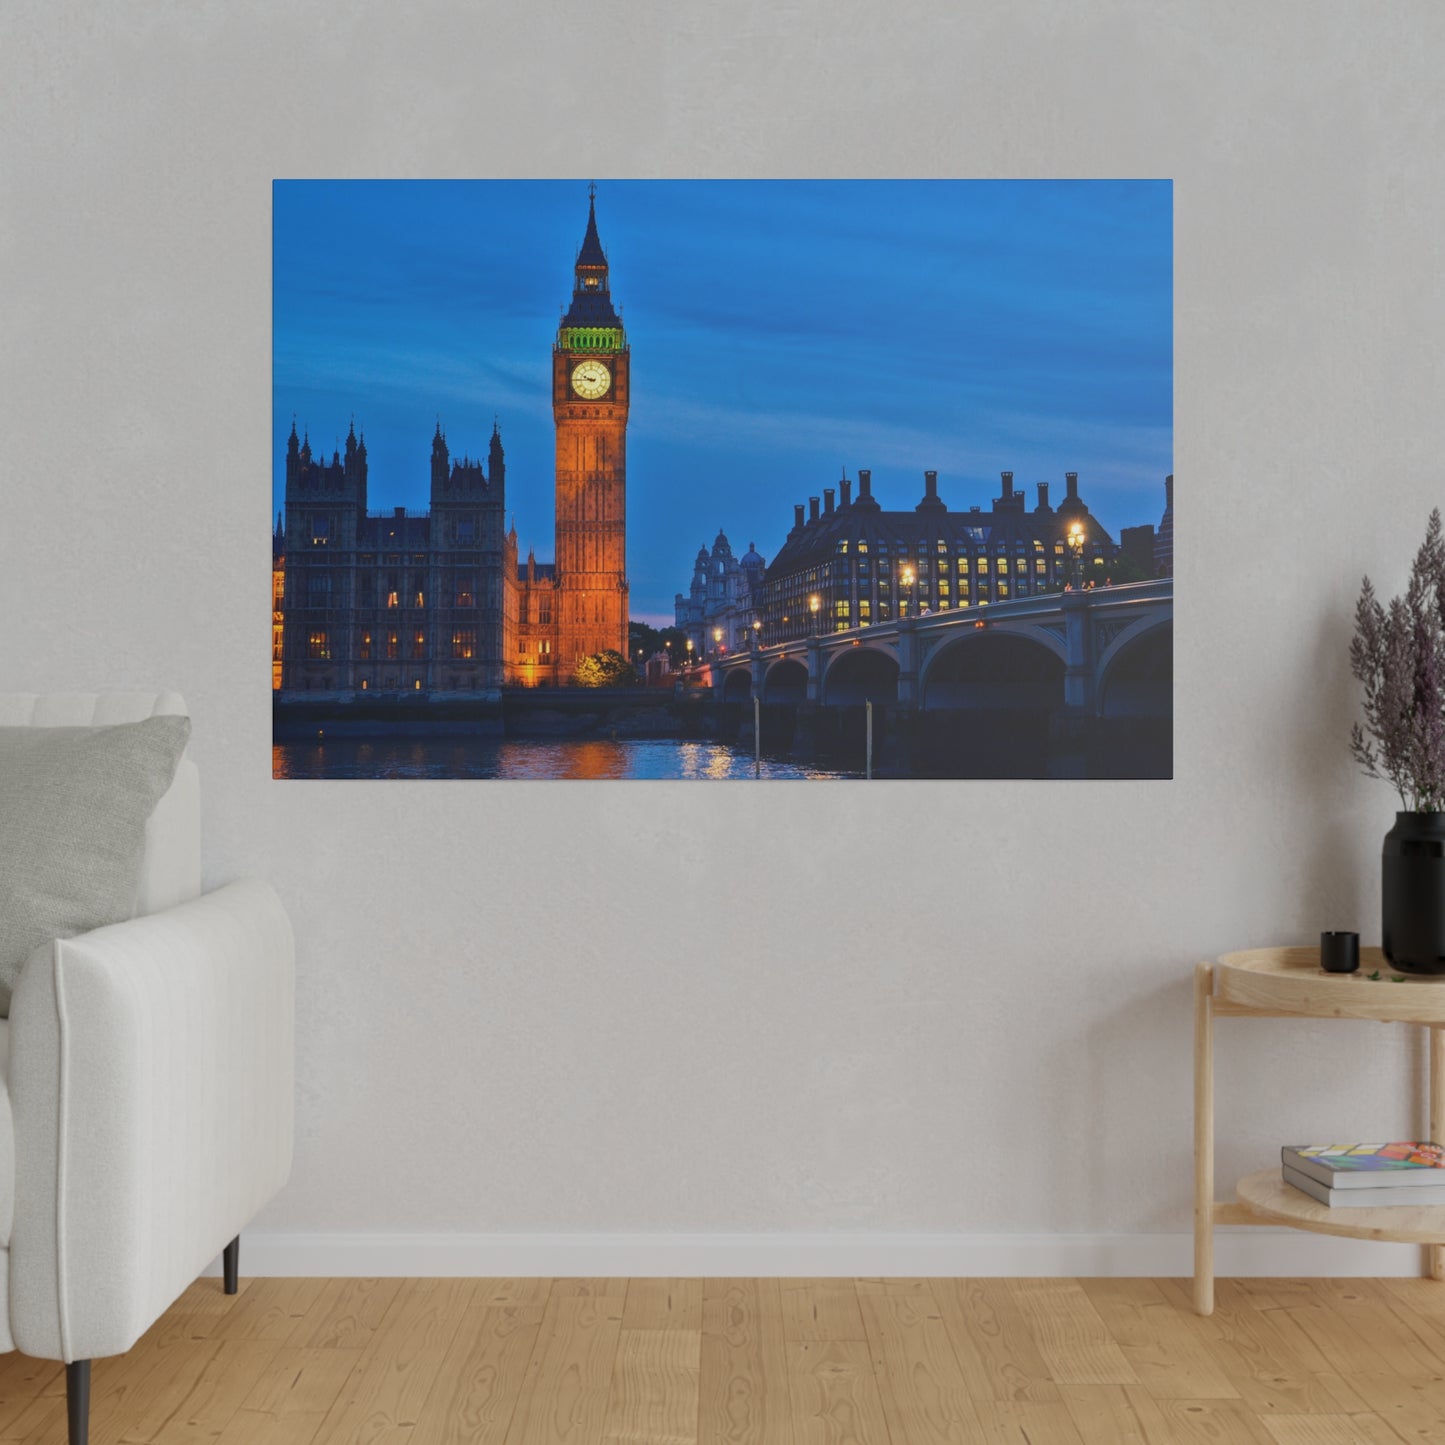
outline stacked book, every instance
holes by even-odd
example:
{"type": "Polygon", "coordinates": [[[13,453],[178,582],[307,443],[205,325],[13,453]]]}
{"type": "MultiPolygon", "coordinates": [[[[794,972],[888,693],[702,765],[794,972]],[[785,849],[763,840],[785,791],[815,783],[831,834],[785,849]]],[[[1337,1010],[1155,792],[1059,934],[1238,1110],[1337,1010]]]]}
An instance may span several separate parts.
{"type": "Polygon", "coordinates": [[[1369,1208],[1387,1206],[1424,1206],[1445,1205],[1445,1151],[1438,1144],[1427,1142],[1400,1142],[1381,1144],[1286,1146],[1282,1150],[1283,1179],[1289,1184],[1322,1203],[1334,1208],[1369,1208]]]}

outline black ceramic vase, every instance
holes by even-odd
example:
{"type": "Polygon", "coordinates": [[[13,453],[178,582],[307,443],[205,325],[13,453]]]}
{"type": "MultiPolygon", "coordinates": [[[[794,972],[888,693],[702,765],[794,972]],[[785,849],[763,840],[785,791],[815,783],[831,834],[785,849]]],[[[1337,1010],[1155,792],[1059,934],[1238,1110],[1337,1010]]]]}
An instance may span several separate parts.
{"type": "Polygon", "coordinates": [[[1386,834],[1383,847],[1383,952],[1395,969],[1406,974],[1445,974],[1445,812],[1397,812],[1395,826],[1386,834]]]}

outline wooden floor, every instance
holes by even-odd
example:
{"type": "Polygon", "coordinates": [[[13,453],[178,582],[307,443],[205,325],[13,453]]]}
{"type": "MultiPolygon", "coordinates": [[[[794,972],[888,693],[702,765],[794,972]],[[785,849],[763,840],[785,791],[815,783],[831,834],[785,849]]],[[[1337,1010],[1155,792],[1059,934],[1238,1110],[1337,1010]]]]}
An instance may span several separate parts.
{"type": "MultiPolygon", "coordinates": [[[[1394,1445],[1445,1440],[1445,1286],[1421,1280],[1220,1281],[1216,1315],[1204,1320],[1191,1313],[1187,1282],[1172,1280],[249,1280],[228,1300],[216,1280],[199,1281],[127,1356],[95,1362],[92,1444],[311,1445],[315,1442],[516,1445],[870,1445],[1007,1444],[1394,1445]]],[[[13,1354],[0,1358],[0,1441],[59,1442],[65,1440],[63,1368],[13,1354]]]]}

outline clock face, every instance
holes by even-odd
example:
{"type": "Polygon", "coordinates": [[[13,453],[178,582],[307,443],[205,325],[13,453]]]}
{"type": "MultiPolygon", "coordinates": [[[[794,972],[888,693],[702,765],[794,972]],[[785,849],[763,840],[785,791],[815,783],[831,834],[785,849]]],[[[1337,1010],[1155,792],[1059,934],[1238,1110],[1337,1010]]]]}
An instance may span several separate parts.
{"type": "Polygon", "coordinates": [[[572,372],[571,381],[573,389],[577,395],[585,399],[596,399],[606,395],[611,385],[611,375],[606,365],[596,360],[587,360],[578,364],[572,372]]]}

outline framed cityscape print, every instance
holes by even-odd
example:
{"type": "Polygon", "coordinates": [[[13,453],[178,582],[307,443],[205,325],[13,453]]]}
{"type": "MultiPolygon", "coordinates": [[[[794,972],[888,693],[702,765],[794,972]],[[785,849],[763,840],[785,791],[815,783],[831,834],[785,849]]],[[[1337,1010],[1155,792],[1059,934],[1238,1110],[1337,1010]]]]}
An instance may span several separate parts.
{"type": "Polygon", "coordinates": [[[1170,778],[1173,734],[1172,189],[1170,181],[583,181],[276,181],[273,194],[274,354],[272,561],[273,774],[280,779],[359,778],[796,780],[1170,778]]]}

